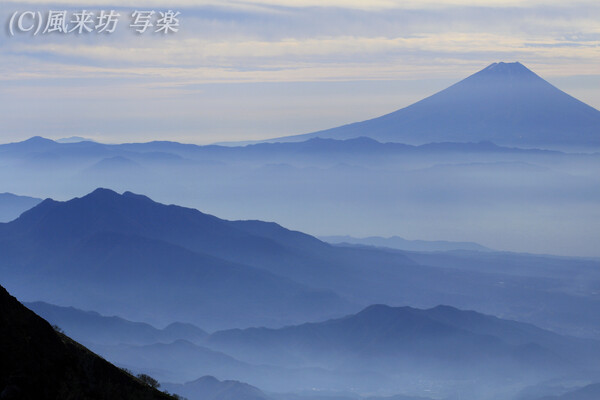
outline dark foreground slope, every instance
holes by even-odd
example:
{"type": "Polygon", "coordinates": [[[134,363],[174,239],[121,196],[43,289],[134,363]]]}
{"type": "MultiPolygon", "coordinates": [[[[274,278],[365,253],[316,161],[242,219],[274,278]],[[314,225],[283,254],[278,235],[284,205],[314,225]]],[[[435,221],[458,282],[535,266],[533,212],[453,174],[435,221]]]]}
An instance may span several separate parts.
{"type": "Polygon", "coordinates": [[[166,400],[172,398],[144,384],[96,355],[64,335],[58,333],[44,320],[22,305],[4,289],[0,286],[0,399],[58,399],[62,400],[77,399],[162,399],[166,400]]]}

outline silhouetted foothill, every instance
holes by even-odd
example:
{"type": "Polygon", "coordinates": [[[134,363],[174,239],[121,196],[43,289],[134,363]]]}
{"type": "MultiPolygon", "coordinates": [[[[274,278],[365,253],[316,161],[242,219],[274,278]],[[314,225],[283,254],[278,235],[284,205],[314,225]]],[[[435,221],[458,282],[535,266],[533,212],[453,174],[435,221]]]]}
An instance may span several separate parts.
{"type": "Polygon", "coordinates": [[[0,400],[39,400],[52,399],[63,400],[96,399],[167,400],[171,397],[150,387],[104,360],[64,335],[54,330],[50,324],[22,305],[4,289],[0,286],[0,400]]]}
{"type": "Polygon", "coordinates": [[[5,400],[16,400],[21,398],[22,396],[22,392],[20,388],[17,384],[8,384],[0,394],[0,399],[5,400]]]}

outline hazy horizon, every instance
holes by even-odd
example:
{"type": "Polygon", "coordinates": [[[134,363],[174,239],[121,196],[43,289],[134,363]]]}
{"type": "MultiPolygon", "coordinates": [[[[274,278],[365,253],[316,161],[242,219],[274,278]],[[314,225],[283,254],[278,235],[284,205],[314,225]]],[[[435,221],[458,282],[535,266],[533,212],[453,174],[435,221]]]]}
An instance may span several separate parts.
{"type": "Polygon", "coordinates": [[[38,135],[54,139],[72,136],[82,136],[109,143],[169,140],[200,144],[229,141],[256,140],[310,132],[376,117],[409,105],[450,85],[497,61],[519,61],[551,83],[592,106],[600,109],[600,67],[598,54],[600,5],[582,0],[565,6],[560,3],[499,1],[482,5],[473,1],[447,1],[410,3],[394,1],[362,2],[323,1],[195,2],[185,1],[169,2],[168,7],[180,12],[181,31],[167,35],[147,34],[135,35],[127,27],[130,11],[142,6],[158,11],[166,8],[159,2],[128,1],[117,6],[106,0],[87,2],[35,0],[23,2],[4,1],[0,16],[6,28],[13,11],[83,10],[116,10],[122,14],[119,27],[113,34],[84,34],[10,35],[5,28],[0,45],[0,118],[3,122],[2,142],[15,141],[38,135]]]}

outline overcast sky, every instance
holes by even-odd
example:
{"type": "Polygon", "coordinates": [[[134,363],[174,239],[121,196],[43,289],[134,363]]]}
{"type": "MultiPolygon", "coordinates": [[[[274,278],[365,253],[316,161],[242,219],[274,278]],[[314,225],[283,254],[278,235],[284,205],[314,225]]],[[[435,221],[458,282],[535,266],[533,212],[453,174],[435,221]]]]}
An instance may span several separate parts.
{"type": "Polygon", "coordinates": [[[442,89],[496,61],[520,61],[559,88],[600,109],[600,3],[596,1],[507,1],[463,1],[321,0],[191,1],[83,0],[59,3],[53,1],[9,2],[0,0],[0,17],[4,27],[0,35],[0,142],[19,140],[36,135],[57,138],[79,135],[106,142],[173,140],[198,143],[259,139],[308,132],[373,117],[398,109],[442,89]],[[9,34],[9,22],[14,12],[64,10],[70,13],[85,9],[96,12],[113,9],[122,14],[114,34],[9,34]],[[131,13],[135,10],[180,11],[180,31],[172,34],[136,33],[129,27],[131,13]]]}

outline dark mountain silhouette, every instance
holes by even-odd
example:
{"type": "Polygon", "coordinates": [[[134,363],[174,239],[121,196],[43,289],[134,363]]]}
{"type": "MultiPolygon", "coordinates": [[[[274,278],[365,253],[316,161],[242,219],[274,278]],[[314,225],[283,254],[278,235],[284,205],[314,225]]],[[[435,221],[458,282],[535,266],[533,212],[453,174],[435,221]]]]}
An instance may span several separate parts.
{"type": "Polygon", "coordinates": [[[356,314],[320,323],[311,323],[277,329],[255,328],[217,332],[208,337],[208,342],[212,347],[226,352],[240,359],[255,363],[269,362],[278,365],[303,364],[342,368],[370,368],[388,372],[405,370],[409,365],[413,372],[423,368],[428,371],[445,371],[451,374],[454,368],[476,375],[482,366],[498,374],[522,373],[525,368],[534,374],[561,374],[581,368],[596,368],[594,358],[600,355],[600,343],[561,336],[527,324],[504,320],[470,311],[462,311],[445,305],[425,310],[403,307],[396,308],[382,305],[373,305],[356,314]]]}
{"type": "Polygon", "coordinates": [[[196,343],[200,343],[209,334],[194,325],[181,323],[173,323],[162,329],[158,329],[148,324],[129,321],[116,316],[108,317],[92,311],[84,311],[71,307],[61,307],[42,302],[24,303],[24,305],[52,324],[60,326],[69,336],[80,342],[92,342],[98,344],[138,344],[169,343],[181,339],[196,343]]]}
{"type": "Polygon", "coordinates": [[[88,195],[63,203],[48,199],[6,227],[14,233],[26,235],[33,232],[39,238],[49,241],[50,246],[67,246],[70,242],[88,237],[97,232],[112,232],[129,235],[137,235],[176,244],[183,244],[187,249],[227,256],[241,252],[244,256],[261,255],[268,253],[284,253],[287,248],[303,248],[308,244],[325,248],[330,246],[308,235],[290,231],[275,224],[258,221],[228,221],[187,208],[159,204],[142,195],[137,195],[126,191],[122,196],[108,189],[99,189],[88,195]],[[29,231],[33,226],[37,226],[37,232],[29,231]]]}
{"type": "Polygon", "coordinates": [[[42,200],[37,198],[15,195],[11,193],[0,193],[0,222],[8,222],[14,220],[25,211],[40,203],[42,200]]]}
{"type": "Polygon", "coordinates": [[[182,384],[164,384],[165,389],[171,392],[175,392],[184,396],[190,400],[268,400],[272,399],[259,389],[250,385],[237,381],[228,380],[220,381],[212,376],[205,376],[193,381],[182,384]]]}
{"type": "MultiPolygon", "coordinates": [[[[276,224],[257,221],[227,221],[187,208],[159,204],[146,197],[127,192],[121,195],[109,190],[99,189],[89,195],[63,203],[48,199],[12,223],[0,227],[0,248],[5,247],[4,261],[22,262],[24,253],[31,253],[26,249],[36,248],[35,256],[42,265],[56,260],[57,273],[74,277],[83,273],[103,275],[100,280],[115,279],[116,275],[105,276],[102,268],[124,266],[114,272],[119,275],[128,274],[127,279],[135,279],[136,273],[152,271],[170,276],[172,280],[181,280],[184,286],[191,285],[190,277],[201,272],[190,264],[197,263],[208,268],[215,264],[215,274],[239,271],[237,278],[222,280],[230,286],[235,282],[240,283],[235,289],[236,297],[245,294],[254,298],[252,302],[261,301],[254,293],[268,294],[273,290],[287,298],[288,305],[293,305],[313,314],[319,309],[342,310],[345,306],[332,292],[312,290],[285,280],[281,276],[318,288],[332,284],[345,284],[344,280],[351,280],[357,285],[356,274],[364,274],[361,265],[351,265],[344,262],[354,258],[350,251],[333,247],[306,234],[288,230],[276,224]],[[161,270],[161,263],[187,269],[187,274],[175,274],[166,267],[161,270]],[[270,287],[251,287],[252,282],[258,283],[257,279],[270,287]],[[84,262],[87,266],[84,272],[77,266],[84,262]],[[245,268],[240,265],[250,265],[256,268],[245,268]],[[318,303],[331,305],[322,308],[318,303]]],[[[248,313],[242,309],[229,311],[243,319],[248,313]]],[[[209,285],[203,280],[207,290],[218,294],[218,285],[209,285]]],[[[413,263],[402,255],[397,255],[396,262],[413,263]]],[[[269,306],[263,303],[266,307],[259,312],[268,315],[269,306]]]]}
{"type": "Polygon", "coordinates": [[[280,139],[299,141],[314,137],[341,139],[365,136],[381,141],[420,144],[434,142],[475,142],[486,140],[502,145],[553,147],[561,146],[572,147],[600,146],[600,112],[563,92],[544,80],[520,63],[500,63],[493,64],[444,90],[407,107],[378,118],[304,135],[293,136],[280,139]]]}
{"type": "Polygon", "coordinates": [[[66,304],[135,318],[154,322],[194,321],[210,328],[214,324],[269,325],[318,319],[349,310],[351,305],[330,291],[313,289],[284,277],[238,262],[265,254],[282,258],[293,252],[280,243],[286,240],[290,249],[304,247],[308,241],[324,248],[328,245],[306,235],[287,231],[277,225],[255,222],[230,222],[190,209],[156,203],[144,196],[127,193],[120,195],[109,190],[99,189],[84,197],[65,202],[46,200],[11,223],[0,225],[0,268],[6,276],[27,284],[19,286],[28,296],[58,304],[66,304]],[[253,234],[261,230],[261,224],[275,233],[253,234]],[[236,260],[223,260],[220,255],[236,255],[236,260]]]}
{"type": "Polygon", "coordinates": [[[0,398],[8,400],[17,399],[27,400],[50,399],[143,399],[171,399],[171,397],[150,387],[99,357],[61,333],[56,332],[48,323],[22,305],[4,289],[0,286],[0,398]]]}

